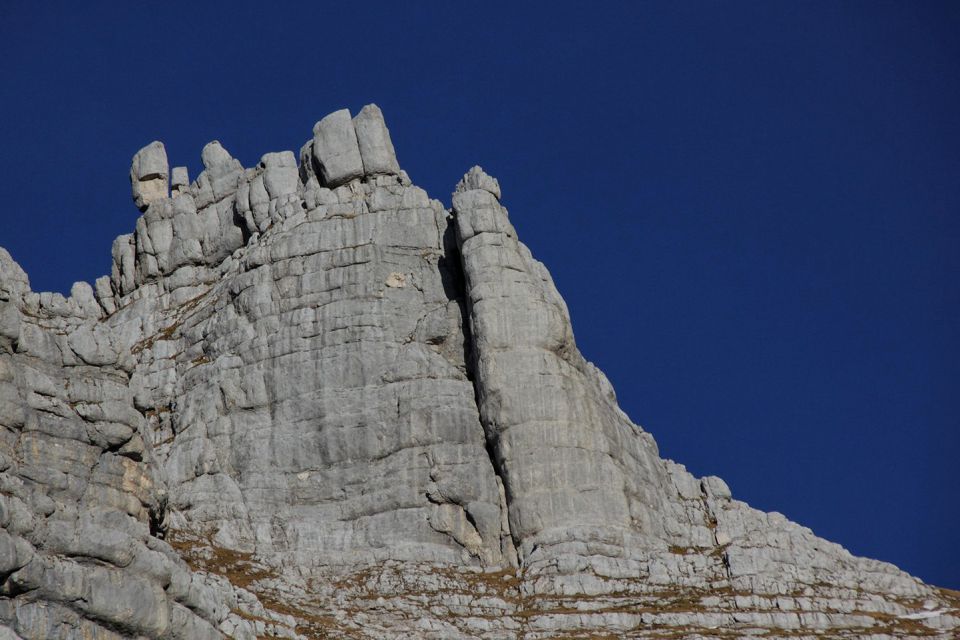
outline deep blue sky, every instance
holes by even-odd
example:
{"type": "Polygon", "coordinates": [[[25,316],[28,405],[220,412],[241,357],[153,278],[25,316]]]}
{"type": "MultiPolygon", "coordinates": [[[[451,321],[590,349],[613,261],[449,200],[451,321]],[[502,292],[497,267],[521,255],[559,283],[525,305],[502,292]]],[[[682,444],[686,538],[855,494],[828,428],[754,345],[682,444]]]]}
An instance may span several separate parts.
{"type": "Polygon", "coordinates": [[[165,141],[172,164],[187,164],[196,176],[202,144],[216,137],[249,167],[266,151],[300,148],[315,121],[332,110],[377,102],[385,112],[401,162],[415,182],[446,203],[458,178],[476,162],[498,177],[519,236],[550,269],[568,303],[581,350],[610,375],[626,412],[657,437],[662,454],[684,463],[696,474],[724,476],[737,497],[765,510],[778,510],[856,553],[887,560],[933,583],[960,589],[960,214],[960,3],[905,2],[546,3],[539,9],[489,3],[223,3],[46,3],[0,2],[0,242],[26,268],[35,290],[68,290],[72,282],[109,272],[111,239],[135,226],[127,175],[132,153],[155,138],[165,141]]]}

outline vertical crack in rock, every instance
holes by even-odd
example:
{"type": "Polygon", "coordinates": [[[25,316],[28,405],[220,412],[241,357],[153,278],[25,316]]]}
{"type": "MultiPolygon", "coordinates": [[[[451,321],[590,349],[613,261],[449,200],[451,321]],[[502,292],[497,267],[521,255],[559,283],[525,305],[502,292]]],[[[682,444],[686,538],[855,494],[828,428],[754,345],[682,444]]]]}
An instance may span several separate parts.
{"type": "MultiPolygon", "coordinates": [[[[508,567],[519,568],[519,559],[516,548],[516,542],[510,528],[509,511],[509,495],[507,494],[502,461],[495,451],[496,439],[492,431],[483,420],[481,412],[481,383],[476,370],[477,356],[470,321],[470,306],[462,255],[457,241],[456,222],[454,218],[444,234],[444,262],[438,266],[445,275],[444,284],[448,297],[457,303],[461,317],[460,330],[463,337],[463,354],[466,376],[473,386],[474,399],[483,432],[484,448],[497,482],[498,504],[500,511],[500,550],[503,560],[508,567]]],[[[468,517],[472,518],[468,511],[468,517]]]]}

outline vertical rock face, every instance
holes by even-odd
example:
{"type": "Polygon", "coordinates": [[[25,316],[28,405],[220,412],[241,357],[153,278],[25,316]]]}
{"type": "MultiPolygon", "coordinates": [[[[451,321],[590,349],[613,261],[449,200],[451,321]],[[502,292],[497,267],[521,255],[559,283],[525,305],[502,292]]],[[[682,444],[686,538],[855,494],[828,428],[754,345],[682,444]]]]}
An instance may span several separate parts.
{"type": "Polygon", "coordinates": [[[786,519],[738,503],[720,478],[694,478],[680,465],[660,459],[653,439],[619,410],[608,380],[576,349],[567,310],[545,267],[520,243],[501,203],[500,183],[476,167],[459,182],[451,211],[410,183],[398,163],[380,110],[369,104],[353,120],[345,109],[321,119],[301,153],[269,153],[247,170],[217,141],[202,149],[203,171],[191,185],[184,170],[174,169],[168,195],[166,156],[159,142],[138,151],[130,170],[135,202],[144,211],[131,234],[116,238],[111,275],[72,287],[71,296],[31,292],[26,273],[0,248],[0,638],[414,637],[452,638],[821,636],[838,637],[954,637],[960,623],[956,594],[925,585],[888,564],[857,558],[786,519]]]}
{"type": "Polygon", "coordinates": [[[509,500],[511,529],[525,556],[537,543],[568,532],[574,527],[588,528],[605,540],[635,529],[648,534],[660,533],[650,508],[657,508],[662,484],[654,444],[616,409],[608,383],[594,372],[576,350],[566,307],[544,266],[533,259],[528,249],[520,243],[503,207],[498,203],[499,184],[475,167],[459,185],[453,199],[458,245],[464,266],[480,414],[495,457],[494,462],[502,471],[509,500]]]}

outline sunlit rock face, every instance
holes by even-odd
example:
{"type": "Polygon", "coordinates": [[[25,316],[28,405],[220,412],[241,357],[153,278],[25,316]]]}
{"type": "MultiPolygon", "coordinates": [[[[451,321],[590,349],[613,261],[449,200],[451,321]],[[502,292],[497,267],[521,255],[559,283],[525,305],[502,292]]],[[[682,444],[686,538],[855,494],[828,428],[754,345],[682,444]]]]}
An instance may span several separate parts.
{"type": "Polygon", "coordinates": [[[498,181],[474,166],[456,186],[449,209],[414,185],[400,168],[381,110],[369,104],[354,117],[345,108],[320,120],[299,152],[266,153],[255,167],[245,168],[217,141],[202,148],[203,171],[191,183],[184,167],[170,167],[163,144],[154,142],[135,154],[130,174],[134,203],[142,212],[132,232],[115,240],[111,275],[74,286],[70,296],[31,292],[26,273],[0,248],[0,638],[246,638],[849,637],[955,637],[960,626],[957,594],[923,584],[887,563],[857,558],[775,513],[761,513],[734,499],[720,478],[694,478],[680,465],[660,458],[653,439],[619,409],[610,382],[577,351],[567,310],[546,269],[516,237],[498,181]]]}

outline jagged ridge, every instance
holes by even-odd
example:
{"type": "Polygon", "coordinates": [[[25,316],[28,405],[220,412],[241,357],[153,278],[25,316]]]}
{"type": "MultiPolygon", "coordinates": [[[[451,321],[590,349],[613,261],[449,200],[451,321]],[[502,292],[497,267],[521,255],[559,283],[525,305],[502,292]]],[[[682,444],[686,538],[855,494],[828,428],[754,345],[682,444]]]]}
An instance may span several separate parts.
{"type": "Polygon", "coordinates": [[[134,233],[115,240],[112,275],[74,286],[70,297],[31,292],[25,273],[0,249],[0,474],[1,622],[20,637],[168,638],[335,637],[665,637],[950,636],[958,625],[956,595],[923,584],[886,563],[859,559],[777,514],[763,514],[733,499],[720,478],[694,479],[682,466],[660,459],[653,439],[619,410],[609,381],[577,352],[565,306],[546,270],[515,237],[496,180],[474,167],[457,186],[451,211],[412,184],[399,166],[380,110],[369,104],[353,119],[345,109],[323,118],[299,153],[271,153],[246,170],[216,141],[203,149],[204,171],[190,184],[184,168],[170,170],[162,143],[153,142],[135,155],[130,172],[134,203],[143,211],[134,233]]]}

